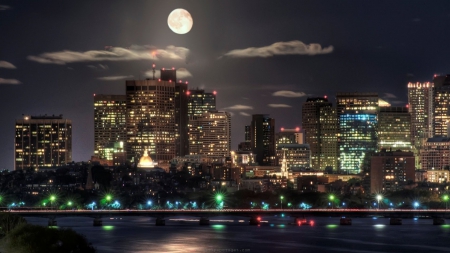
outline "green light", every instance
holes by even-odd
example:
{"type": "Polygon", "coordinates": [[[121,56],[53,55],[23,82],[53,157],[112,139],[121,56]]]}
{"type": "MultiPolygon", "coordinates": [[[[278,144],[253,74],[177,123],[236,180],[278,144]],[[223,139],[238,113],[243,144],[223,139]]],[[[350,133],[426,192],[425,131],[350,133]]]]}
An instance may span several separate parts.
{"type": "Polygon", "coordinates": [[[50,198],[51,201],[55,201],[56,199],[56,198],[53,194],[50,198]]]}
{"type": "Polygon", "coordinates": [[[444,224],[446,225],[441,225],[442,228],[446,228],[446,229],[450,228],[450,225],[448,224],[444,224]]]}
{"type": "Polygon", "coordinates": [[[284,198],[284,196],[280,196],[280,199],[283,200],[284,198]]]}
{"type": "Polygon", "coordinates": [[[107,201],[109,201],[113,198],[109,195],[107,195],[106,198],[107,201]]]}
{"type": "Polygon", "coordinates": [[[328,228],[333,229],[338,227],[338,225],[334,224],[329,224],[325,226],[328,228]]]}
{"type": "Polygon", "coordinates": [[[71,200],[70,202],[69,200],[68,205],[71,206],[72,204],[71,200]]]}
{"type": "Polygon", "coordinates": [[[448,201],[449,200],[449,196],[448,195],[444,195],[443,198],[444,201],[448,201]]]}
{"type": "Polygon", "coordinates": [[[330,200],[334,200],[334,195],[331,195],[329,196],[330,200]]]}
{"type": "Polygon", "coordinates": [[[221,201],[223,200],[223,195],[219,194],[216,195],[216,200],[220,202],[221,201]]]}
{"type": "Polygon", "coordinates": [[[225,225],[220,224],[216,224],[211,226],[214,230],[223,230],[225,227],[225,225]]]}
{"type": "Polygon", "coordinates": [[[101,227],[104,229],[102,230],[106,230],[109,231],[114,229],[114,226],[108,225],[110,226],[105,226],[101,227]]]}

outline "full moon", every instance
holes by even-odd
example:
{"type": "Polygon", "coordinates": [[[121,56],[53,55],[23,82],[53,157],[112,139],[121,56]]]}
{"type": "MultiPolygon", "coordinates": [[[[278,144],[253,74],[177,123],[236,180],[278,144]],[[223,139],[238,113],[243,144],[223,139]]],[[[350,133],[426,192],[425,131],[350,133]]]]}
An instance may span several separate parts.
{"type": "Polygon", "coordinates": [[[168,19],[168,25],[171,30],[175,33],[180,34],[184,34],[188,33],[191,29],[193,25],[193,20],[189,12],[183,9],[175,9],[169,14],[168,19]]]}

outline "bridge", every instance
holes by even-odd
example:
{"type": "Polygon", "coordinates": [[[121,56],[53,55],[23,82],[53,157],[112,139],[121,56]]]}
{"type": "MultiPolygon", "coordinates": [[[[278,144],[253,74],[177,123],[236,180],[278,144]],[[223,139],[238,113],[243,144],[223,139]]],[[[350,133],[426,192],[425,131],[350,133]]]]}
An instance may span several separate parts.
{"type": "Polygon", "coordinates": [[[94,218],[94,226],[98,226],[102,225],[101,217],[116,216],[147,216],[156,218],[156,225],[165,225],[164,217],[177,216],[187,216],[200,217],[200,225],[209,225],[209,217],[218,216],[239,216],[250,217],[250,225],[258,224],[262,216],[270,216],[281,215],[294,217],[296,224],[298,220],[303,220],[307,218],[320,216],[335,217],[345,217],[348,219],[354,217],[365,217],[374,216],[399,219],[403,218],[424,217],[442,220],[446,218],[450,218],[450,209],[171,209],[139,210],[130,209],[122,210],[62,210],[48,209],[25,208],[21,209],[16,209],[8,210],[8,212],[24,216],[28,216],[49,217],[49,225],[56,225],[56,217],[63,217],[83,216],[94,218]]]}

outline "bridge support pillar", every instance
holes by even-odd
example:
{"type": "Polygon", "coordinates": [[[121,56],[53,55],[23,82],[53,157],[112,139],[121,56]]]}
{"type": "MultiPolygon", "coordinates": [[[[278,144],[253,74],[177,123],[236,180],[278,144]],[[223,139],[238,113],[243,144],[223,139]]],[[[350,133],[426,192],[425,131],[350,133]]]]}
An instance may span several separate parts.
{"type": "Polygon", "coordinates": [[[402,218],[390,218],[390,225],[402,225],[402,218]]]}
{"type": "Polygon", "coordinates": [[[157,218],[155,221],[155,225],[158,226],[165,226],[165,219],[163,218],[157,218]]]}
{"type": "Polygon", "coordinates": [[[261,218],[260,217],[256,217],[255,216],[251,217],[249,221],[249,225],[260,225],[261,218]]]}
{"type": "Polygon", "coordinates": [[[352,219],[348,218],[341,218],[340,221],[340,225],[352,225],[352,219]]]}
{"type": "Polygon", "coordinates": [[[203,217],[201,217],[199,221],[199,225],[210,225],[210,221],[209,218],[203,217]]]}
{"type": "Polygon", "coordinates": [[[444,218],[433,218],[433,225],[441,225],[445,224],[445,222],[444,218]]]}
{"type": "Polygon", "coordinates": [[[55,218],[49,218],[48,222],[48,226],[50,227],[55,226],[57,226],[57,222],[55,218]]]}
{"type": "Polygon", "coordinates": [[[93,222],[93,226],[101,226],[103,225],[102,220],[100,217],[95,217],[97,218],[94,218],[93,222]]]}

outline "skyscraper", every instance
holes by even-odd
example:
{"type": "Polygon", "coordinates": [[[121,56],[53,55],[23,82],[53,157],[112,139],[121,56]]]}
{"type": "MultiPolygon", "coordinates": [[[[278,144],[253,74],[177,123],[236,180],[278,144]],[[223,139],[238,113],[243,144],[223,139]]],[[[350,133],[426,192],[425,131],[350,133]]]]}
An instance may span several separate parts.
{"type": "Polygon", "coordinates": [[[216,92],[209,93],[205,92],[205,90],[196,88],[198,89],[189,90],[188,93],[188,117],[196,116],[200,116],[204,113],[210,111],[215,111],[216,109],[216,92]]]}
{"type": "Polygon", "coordinates": [[[175,144],[175,140],[178,133],[175,120],[175,95],[176,87],[174,81],[152,80],[132,80],[126,82],[127,115],[126,118],[127,140],[126,151],[128,160],[138,162],[140,157],[144,154],[144,150],[148,150],[149,156],[159,164],[170,161],[176,155],[175,144]]]}
{"type": "Polygon", "coordinates": [[[378,102],[379,98],[377,93],[338,93],[336,98],[337,102],[338,130],[339,169],[343,173],[357,174],[361,171],[366,154],[377,151],[377,134],[376,130],[378,121],[377,118],[378,102]]]}
{"type": "Polygon", "coordinates": [[[48,116],[24,116],[24,119],[16,120],[15,127],[15,170],[24,169],[31,167],[45,167],[60,166],[68,163],[72,161],[72,124],[71,120],[63,119],[62,115],[56,116],[48,116]]]}
{"type": "Polygon", "coordinates": [[[189,139],[190,143],[189,147],[190,155],[205,155],[213,161],[221,161],[226,157],[230,157],[231,145],[231,115],[226,112],[211,111],[203,113],[201,116],[194,116],[189,119],[189,139]]]}
{"type": "Polygon", "coordinates": [[[408,83],[408,109],[411,115],[411,140],[412,144],[416,149],[420,149],[421,144],[424,139],[432,137],[433,133],[433,94],[434,84],[429,82],[424,83],[408,83]]]}
{"type": "Polygon", "coordinates": [[[114,153],[120,152],[124,152],[124,145],[126,142],[126,95],[110,95],[94,94],[94,154],[100,158],[110,161],[113,161],[114,153]]]}
{"type": "Polygon", "coordinates": [[[378,150],[385,149],[394,151],[398,150],[405,151],[412,151],[411,138],[410,136],[411,132],[411,116],[409,112],[407,107],[380,107],[379,111],[378,120],[378,150]]]}
{"type": "Polygon", "coordinates": [[[309,144],[311,151],[311,167],[316,170],[325,169],[326,167],[330,167],[337,169],[338,154],[337,145],[337,122],[336,111],[326,97],[318,97],[314,98],[307,98],[307,101],[302,106],[302,125],[305,136],[305,143],[309,144]]]}
{"type": "Polygon", "coordinates": [[[252,151],[256,156],[256,162],[260,165],[276,165],[275,134],[275,119],[271,118],[266,114],[252,114],[251,131],[251,143],[252,151]]]}
{"type": "Polygon", "coordinates": [[[449,109],[450,101],[450,74],[445,76],[435,76],[434,79],[433,105],[433,131],[434,129],[433,136],[448,136],[450,128],[449,129],[450,121],[450,107],[449,109]]]}

